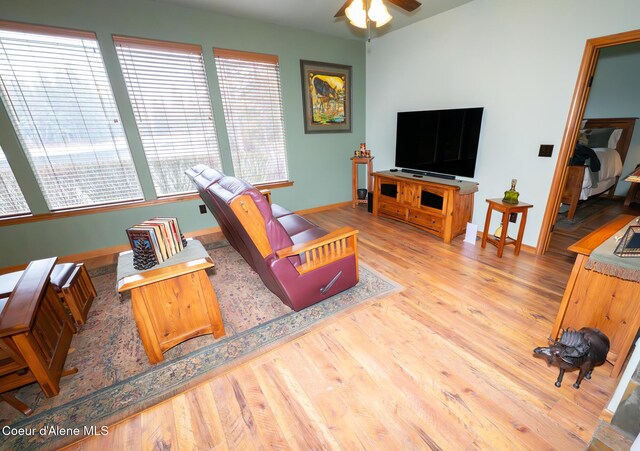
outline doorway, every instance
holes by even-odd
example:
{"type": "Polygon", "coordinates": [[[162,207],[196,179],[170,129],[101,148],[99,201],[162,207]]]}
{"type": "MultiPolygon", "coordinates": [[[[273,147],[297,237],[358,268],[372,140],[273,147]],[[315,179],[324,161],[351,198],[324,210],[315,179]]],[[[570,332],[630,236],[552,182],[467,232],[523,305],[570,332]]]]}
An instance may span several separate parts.
{"type": "Polygon", "coordinates": [[[562,194],[568,174],[568,163],[573,154],[574,146],[577,140],[581,122],[584,115],[596,66],[601,49],[608,47],[631,43],[640,41],[640,29],[628,32],[606,36],[587,40],[569,113],[563,136],[562,141],[544,216],[536,250],[539,256],[548,250],[558,210],[560,206],[562,194]]]}

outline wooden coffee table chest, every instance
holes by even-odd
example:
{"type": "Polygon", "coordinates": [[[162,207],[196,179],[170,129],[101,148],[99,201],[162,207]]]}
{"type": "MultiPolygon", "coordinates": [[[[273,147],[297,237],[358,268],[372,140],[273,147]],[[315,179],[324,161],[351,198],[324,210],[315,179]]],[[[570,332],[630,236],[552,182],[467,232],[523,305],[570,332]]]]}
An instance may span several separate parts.
{"type": "Polygon", "coordinates": [[[135,270],[132,263],[133,255],[132,251],[120,253],[118,261],[118,283],[117,288],[119,293],[131,290],[131,300],[133,313],[144,348],[151,363],[164,361],[163,352],[189,339],[202,335],[212,333],[215,338],[224,337],[225,331],[216,296],[206,271],[214,265],[207,252],[198,240],[189,240],[185,249],[152,269],[144,271],[135,270]]]}

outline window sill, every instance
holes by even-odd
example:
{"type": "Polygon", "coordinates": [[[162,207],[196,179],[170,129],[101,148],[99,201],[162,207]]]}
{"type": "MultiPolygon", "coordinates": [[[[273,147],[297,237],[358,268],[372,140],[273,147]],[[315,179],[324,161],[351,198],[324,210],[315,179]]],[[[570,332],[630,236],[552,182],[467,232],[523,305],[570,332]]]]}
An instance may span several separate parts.
{"type": "Polygon", "coordinates": [[[196,193],[183,195],[167,197],[149,201],[134,201],[91,207],[78,208],[51,212],[42,214],[16,217],[9,217],[4,219],[0,219],[0,227],[4,226],[35,222],[71,217],[100,213],[130,209],[163,204],[197,199],[199,197],[196,193]]]}
{"type": "MultiPolygon", "coordinates": [[[[0,227],[42,221],[100,213],[165,204],[169,203],[195,200],[200,198],[197,193],[189,193],[178,195],[168,196],[148,201],[133,201],[94,207],[89,207],[64,210],[35,215],[25,215],[9,217],[0,220],[0,227]]],[[[258,189],[274,189],[291,186],[295,183],[291,181],[283,181],[281,182],[259,184],[253,185],[258,189]]]]}
{"type": "Polygon", "coordinates": [[[288,181],[282,181],[269,183],[257,184],[253,185],[256,189],[260,190],[261,189],[274,189],[292,186],[294,185],[294,181],[290,181],[286,180],[288,181]]]}

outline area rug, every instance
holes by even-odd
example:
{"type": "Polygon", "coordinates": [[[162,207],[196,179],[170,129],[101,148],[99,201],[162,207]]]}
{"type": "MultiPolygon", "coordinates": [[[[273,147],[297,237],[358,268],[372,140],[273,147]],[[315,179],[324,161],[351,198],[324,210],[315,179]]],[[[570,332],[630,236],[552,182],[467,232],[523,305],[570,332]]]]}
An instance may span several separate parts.
{"type": "Polygon", "coordinates": [[[579,228],[587,225],[591,221],[589,220],[597,219],[597,214],[603,210],[617,203],[621,203],[620,199],[613,199],[597,196],[599,197],[593,197],[579,203],[575,213],[574,218],[568,220],[566,212],[558,214],[554,230],[568,232],[572,232],[579,228]]]}
{"type": "Polygon", "coordinates": [[[206,378],[208,373],[231,367],[233,363],[257,354],[276,344],[299,336],[311,327],[337,313],[401,289],[396,283],[360,264],[360,282],[355,287],[299,312],[293,312],[265,287],[258,276],[228,243],[222,242],[207,249],[216,265],[210,275],[221,309],[226,335],[216,340],[211,335],[195,338],[175,347],[164,354],[166,360],[155,365],[150,364],[142,347],[132,315],[129,296],[117,296],[115,267],[104,268],[91,274],[98,293],[85,324],[74,337],[65,367],[78,367],[79,373],[61,379],[60,395],[46,399],[36,383],[13,392],[17,397],[32,407],[35,413],[30,417],[24,417],[5,403],[0,403],[0,449],[51,449],[78,439],[163,400],[180,391],[206,378]]]}

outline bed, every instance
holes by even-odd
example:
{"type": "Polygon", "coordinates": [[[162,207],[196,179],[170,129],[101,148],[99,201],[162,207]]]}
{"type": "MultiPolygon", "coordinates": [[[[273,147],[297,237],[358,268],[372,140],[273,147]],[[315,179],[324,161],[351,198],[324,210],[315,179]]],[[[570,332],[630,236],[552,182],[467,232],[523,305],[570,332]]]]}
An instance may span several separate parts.
{"type": "Polygon", "coordinates": [[[569,167],[561,202],[569,207],[567,214],[567,219],[573,219],[579,201],[588,199],[589,197],[596,196],[608,191],[608,196],[613,197],[619,179],[629,146],[635,123],[635,118],[604,118],[600,119],[585,119],[581,127],[581,134],[587,137],[586,146],[593,149],[600,163],[600,171],[593,173],[587,165],[570,165],[569,167]]]}

